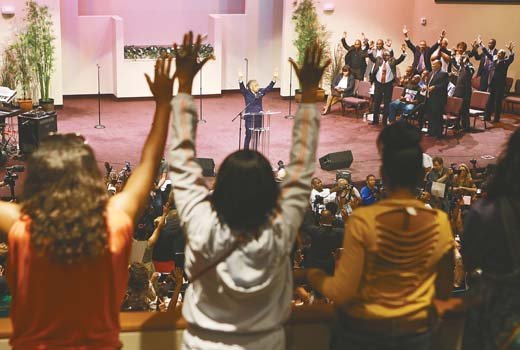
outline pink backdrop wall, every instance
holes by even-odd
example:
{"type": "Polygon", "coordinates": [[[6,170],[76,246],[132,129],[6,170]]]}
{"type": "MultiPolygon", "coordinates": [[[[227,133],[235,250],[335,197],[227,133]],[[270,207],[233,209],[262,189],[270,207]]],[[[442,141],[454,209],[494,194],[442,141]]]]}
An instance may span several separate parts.
{"type": "Polygon", "coordinates": [[[193,0],[189,1],[179,0],[155,0],[139,1],[117,0],[78,0],[78,15],[83,16],[118,15],[124,20],[124,36],[126,45],[140,45],[157,44],[162,45],[171,44],[172,38],[179,37],[188,28],[197,33],[207,33],[209,28],[208,14],[243,14],[245,10],[245,0],[193,0]]]}

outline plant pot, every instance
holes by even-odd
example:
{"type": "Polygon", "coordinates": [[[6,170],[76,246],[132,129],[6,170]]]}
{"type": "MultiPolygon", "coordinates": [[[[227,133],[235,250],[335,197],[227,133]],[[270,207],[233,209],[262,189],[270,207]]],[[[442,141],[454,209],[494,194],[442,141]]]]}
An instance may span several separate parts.
{"type": "Polygon", "coordinates": [[[18,102],[20,109],[25,112],[29,111],[33,109],[33,106],[32,99],[19,99],[18,102]]]}
{"type": "MultiPolygon", "coordinates": [[[[316,101],[324,101],[325,99],[325,90],[320,88],[318,88],[316,92],[316,101]]],[[[301,91],[300,89],[296,89],[295,92],[295,102],[300,103],[301,101],[301,91]]]]}
{"type": "Polygon", "coordinates": [[[48,100],[44,100],[40,99],[39,101],[39,105],[41,106],[44,111],[49,112],[54,111],[55,109],[54,103],[54,99],[50,98],[48,100]]]}

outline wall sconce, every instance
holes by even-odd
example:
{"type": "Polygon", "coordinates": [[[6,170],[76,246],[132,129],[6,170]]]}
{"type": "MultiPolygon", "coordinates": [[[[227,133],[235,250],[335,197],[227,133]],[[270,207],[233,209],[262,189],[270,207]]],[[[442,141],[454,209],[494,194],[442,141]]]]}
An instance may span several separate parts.
{"type": "Polygon", "coordinates": [[[6,6],[2,6],[1,9],[2,16],[6,18],[10,18],[14,16],[15,14],[15,7],[11,5],[4,5],[6,6]]]}
{"type": "Polygon", "coordinates": [[[323,12],[327,13],[331,14],[330,13],[334,12],[335,7],[334,3],[330,2],[323,4],[323,12]]]}

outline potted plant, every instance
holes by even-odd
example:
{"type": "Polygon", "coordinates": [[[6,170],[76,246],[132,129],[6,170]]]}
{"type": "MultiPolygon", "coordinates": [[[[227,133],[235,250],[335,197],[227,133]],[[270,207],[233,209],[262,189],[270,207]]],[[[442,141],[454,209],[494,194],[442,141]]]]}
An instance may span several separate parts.
{"type": "Polygon", "coordinates": [[[30,49],[28,40],[26,34],[22,32],[17,35],[16,42],[10,46],[10,48],[14,55],[14,69],[16,73],[15,79],[16,83],[15,85],[20,85],[22,89],[22,98],[17,100],[22,111],[27,111],[31,110],[33,105],[31,95],[31,90],[32,74],[30,60],[30,49]]]}
{"type": "Polygon", "coordinates": [[[334,78],[335,77],[340,74],[344,65],[344,58],[346,51],[340,42],[336,47],[336,49],[332,52],[331,59],[331,63],[327,69],[324,73],[323,78],[323,83],[325,86],[325,90],[327,95],[331,93],[330,88],[331,90],[331,84],[334,78]]]}
{"type": "MultiPolygon", "coordinates": [[[[306,48],[313,43],[318,42],[324,53],[324,57],[327,58],[330,56],[328,39],[331,33],[326,30],[324,25],[320,24],[314,0],[300,0],[293,3],[295,7],[293,11],[292,19],[295,25],[295,31],[297,35],[293,42],[298,52],[297,59],[297,64],[302,64],[306,48]]],[[[317,99],[324,99],[325,93],[323,89],[317,91],[317,99]]],[[[295,100],[299,102],[299,90],[296,90],[295,100]]]]}
{"type": "Polygon", "coordinates": [[[48,6],[43,6],[38,4],[33,0],[28,0],[26,4],[25,29],[30,49],[30,57],[31,63],[38,85],[40,96],[39,102],[45,111],[54,110],[54,100],[49,97],[50,82],[52,71],[53,73],[55,62],[55,49],[54,42],[55,38],[52,28],[53,24],[51,15],[48,6]]]}
{"type": "Polygon", "coordinates": [[[9,88],[15,90],[17,85],[17,72],[16,68],[17,64],[16,59],[16,54],[13,46],[11,45],[6,47],[2,55],[2,60],[3,64],[0,71],[0,86],[4,86],[9,88]]]}

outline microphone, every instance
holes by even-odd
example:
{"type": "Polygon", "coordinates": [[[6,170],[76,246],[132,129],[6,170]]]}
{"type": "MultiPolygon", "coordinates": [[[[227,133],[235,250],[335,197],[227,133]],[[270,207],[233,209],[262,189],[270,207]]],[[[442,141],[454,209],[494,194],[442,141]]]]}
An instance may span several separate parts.
{"type": "Polygon", "coordinates": [[[244,58],[245,61],[248,62],[248,58],[244,58]]]}

